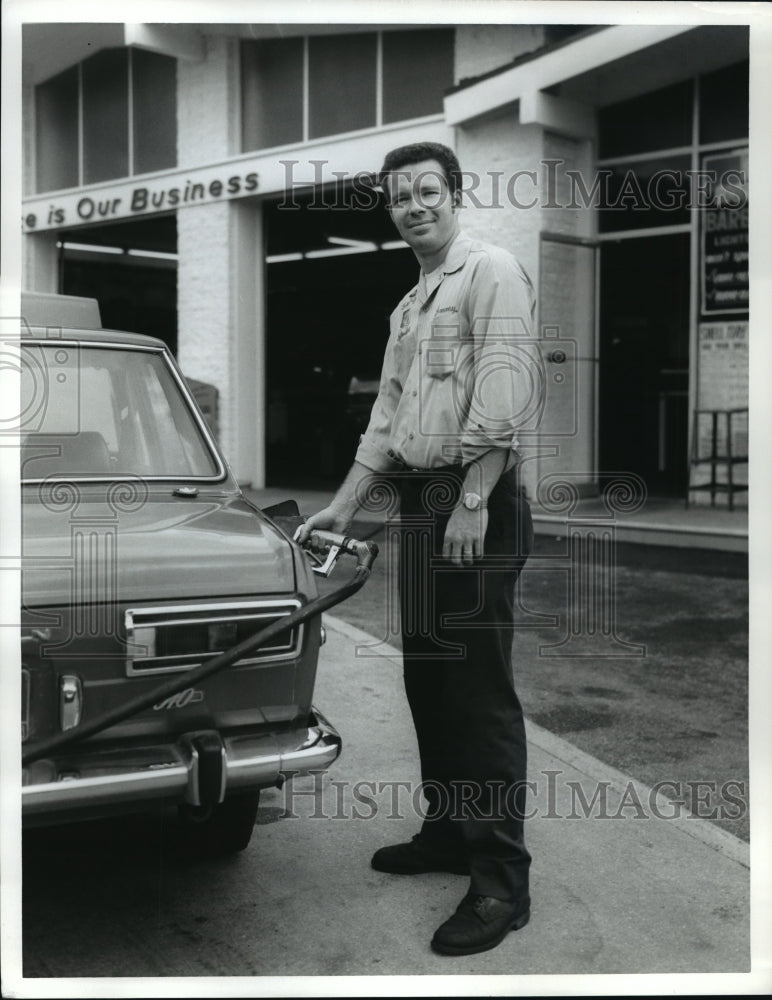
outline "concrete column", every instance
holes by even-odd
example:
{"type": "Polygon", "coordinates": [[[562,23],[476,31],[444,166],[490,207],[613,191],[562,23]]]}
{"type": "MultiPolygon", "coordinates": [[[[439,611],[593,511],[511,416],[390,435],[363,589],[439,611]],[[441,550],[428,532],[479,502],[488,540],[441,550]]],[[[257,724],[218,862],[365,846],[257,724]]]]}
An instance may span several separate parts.
{"type": "MultiPolygon", "coordinates": [[[[264,486],[264,296],[261,212],[258,203],[224,202],[184,207],[178,210],[178,358],[185,375],[215,385],[218,391],[220,443],[239,483],[264,486]]],[[[205,58],[199,62],[178,62],[178,161],[182,168],[213,160],[218,149],[223,157],[238,151],[238,47],[235,39],[208,35],[205,39],[205,58]]]]}
{"type": "Polygon", "coordinates": [[[215,385],[219,394],[219,420],[220,440],[229,461],[233,461],[233,392],[232,373],[234,369],[231,298],[230,210],[226,203],[216,203],[178,210],[178,359],[185,376],[215,385]]]}
{"type": "Polygon", "coordinates": [[[231,204],[232,220],[232,297],[235,370],[233,384],[234,397],[233,466],[239,482],[261,488],[265,486],[266,400],[265,315],[265,270],[262,232],[263,214],[261,205],[235,202],[231,204]]]}
{"type": "Polygon", "coordinates": [[[58,251],[56,246],[58,234],[55,230],[32,234],[27,234],[22,237],[24,258],[22,276],[24,290],[48,293],[55,293],[59,292],[58,283],[58,251]]]}

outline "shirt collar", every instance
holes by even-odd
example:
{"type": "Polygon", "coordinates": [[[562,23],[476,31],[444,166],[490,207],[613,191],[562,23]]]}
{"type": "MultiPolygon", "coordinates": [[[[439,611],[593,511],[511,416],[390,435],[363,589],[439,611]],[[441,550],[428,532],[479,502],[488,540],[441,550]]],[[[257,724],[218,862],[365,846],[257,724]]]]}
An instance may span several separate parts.
{"type": "Polygon", "coordinates": [[[444,276],[458,270],[465,264],[473,244],[473,240],[464,234],[459,232],[451,244],[445,259],[437,268],[428,275],[421,272],[419,284],[419,288],[422,293],[421,298],[429,297],[443,280],[444,276]]]}
{"type": "Polygon", "coordinates": [[[452,273],[460,268],[465,264],[474,241],[463,233],[459,232],[451,244],[445,259],[436,272],[442,275],[452,273]]]}

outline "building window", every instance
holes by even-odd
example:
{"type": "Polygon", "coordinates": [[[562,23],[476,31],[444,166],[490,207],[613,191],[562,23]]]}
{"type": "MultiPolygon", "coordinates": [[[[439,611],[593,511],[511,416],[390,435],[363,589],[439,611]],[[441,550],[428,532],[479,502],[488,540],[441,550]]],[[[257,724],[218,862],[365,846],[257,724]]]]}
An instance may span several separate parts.
{"type": "Polygon", "coordinates": [[[453,84],[454,34],[452,29],[435,29],[422,31],[396,31],[383,34],[383,123],[389,123],[431,114],[442,111],[444,91],[453,84]]]}
{"type": "Polygon", "coordinates": [[[284,38],[242,42],[241,62],[242,126],[244,149],[278,146],[303,141],[303,102],[304,38],[284,38]]]}
{"type": "Polygon", "coordinates": [[[314,36],[308,39],[309,139],[368,128],[376,125],[376,81],[377,33],[314,36]]]}
{"type": "Polygon", "coordinates": [[[81,66],[82,119],[83,137],[83,182],[87,184],[129,175],[129,144],[128,52],[124,49],[102,51],[84,61],[81,66]]]}
{"type": "Polygon", "coordinates": [[[697,167],[696,155],[730,144],[744,147],[748,140],[748,62],[744,61],[601,109],[598,114],[599,129],[598,190],[598,231],[602,235],[624,232],[634,233],[664,227],[688,229],[691,223],[690,205],[699,203],[699,178],[690,172],[697,167]]]}
{"type": "Polygon", "coordinates": [[[598,209],[598,228],[601,233],[647,229],[655,227],[689,223],[689,171],[692,157],[688,154],[632,160],[625,159],[622,163],[604,165],[601,175],[603,181],[598,209]]]}
{"type": "Polygon", "coordinates": [[[100,51],[81,63],[36,87],[36,178],[38,193],[120,178],[176,166],[176,61],[170,57],[141,50],[119,48],[100,51]]]}
{"type": "Polygon", "coordinates": [[[36,190],[41,191],[55,190],[77,186],[79,179],[79,140],[78,136],[79,78],[79,68],[76,66],[57,75],[36,87],[36,190]]]}
{"type": "Polygon", "coordinates": [[[718,142],[742,140],[749,135],[749,63],[745,61],[700,77],[700,107],[699,122],[700,142],[705,144],[718,142]]]}
{"type": "Polygon", "coordinates": [[[247,40],[241,42],[242,122],[242,149],[246,151],[266,149],[442,113],[444,93],[453,85],[454,28],[442,29],[418,29],[311,36],[302,38],[247,40]]]}
{"type": "Polygon", "coordinates": [[[599,134],[599,157],[605,158],[650,152],[655,150],[691,146],[692,133],[693,82],[688,80],[683,82],[600,109],[598,114],[599,134]]]}
{"type": "Polygon", "coordinates": [[[177,166],[176,88],[176,59],[142,49],[131,49],[130,53],[132,69],[131,78],[132,101],[133,173],[138,174],[151,172],[177,166]]]}

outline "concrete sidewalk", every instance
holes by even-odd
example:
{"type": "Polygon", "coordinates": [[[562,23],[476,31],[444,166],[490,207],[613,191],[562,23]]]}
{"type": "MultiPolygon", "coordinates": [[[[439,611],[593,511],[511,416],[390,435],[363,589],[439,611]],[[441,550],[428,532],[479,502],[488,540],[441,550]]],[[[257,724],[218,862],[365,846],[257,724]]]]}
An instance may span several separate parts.
{"type": "Polygon", "coordinates": [[[435,927],[452,912],[468,886],[466,878],[438,873],[419,877],[388,876],[371,870],[368,859],[379,845],[410,838],[419,821],[410,797],[419,782],[414,738],[402,687],[400,653],[341,621],[325,615],[329,642],[322,648],[315,700],[341,730],[345,751],[321,783],[299,778],[293,788],[264,794],[260,807],[265,825],[256,841],[256,850],[265,836],[280,836],[285,844],[286,872],[271,870],[260,886],[260,896],[278,934],[308,919],[309,900],[322,900],[328,928],[304,940],[304,948],[292,957],[285,952],[262,971],[268,975],[464,975],[506,977],[491,981],[491,993],[524,993],[523,976],[609,974],[741,973],[750,970],[748,845],[705,821],[674,816],[674,804],[539,727],[529,726],[529,779],[535,784],[526,836],[533,856],[531,923],[490,952],[464,958],[446,958],[432,954],[428,943],[435,927]],[[299,877],[304,890],[288,901],[285,884],[299,877]],[[605,809],[591,802],[599,789],[607,795],[605,809]]]}
{"type": "MultiPolygon", "coordinates": [[[[661,500],[648,498],[640,510],[629,513],[617,513],[613,518],[617,541],[653,545],[747,553],[749,525],[748,508],[739,508],[731,512],[724,508],[692,504],[687,508],[683,500],[661,500]]],[[[333,491],[301,489],[290,487],[271,487],[258,490],[246,489],[245,493],[261,508],[291,498],[297,500],[301,514],[308,516],[326,506],[334,495],[333,491]]],[[[566,517],[541,509],[536,503],[530,502],[536,534],[565,534],[568,523],[566,517]]],[[[589,498],[580,502],[572,513],[572,523],[609,522],[609,513],[598,498],[589,498]]],[[[369,520],[363,512],[360,516],[363,521],[369,520]]],[[[371,515],[373,520],[378,520],[378,515],[371,515]]]]}

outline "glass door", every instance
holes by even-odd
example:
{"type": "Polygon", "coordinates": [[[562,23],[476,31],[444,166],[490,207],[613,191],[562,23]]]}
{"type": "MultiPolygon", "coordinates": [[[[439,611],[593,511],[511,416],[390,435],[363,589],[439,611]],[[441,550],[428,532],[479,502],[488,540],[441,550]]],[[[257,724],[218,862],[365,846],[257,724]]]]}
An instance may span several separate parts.
{"type": "Polygon", "coordinates": [[[690,233],[675,234],[646,236],[604,242],[601,249],[600,304],[599,464],[601,472],[630,471],[642,476],[651,496],[686,496],[687,481],[690,263],[690,233]]]}

